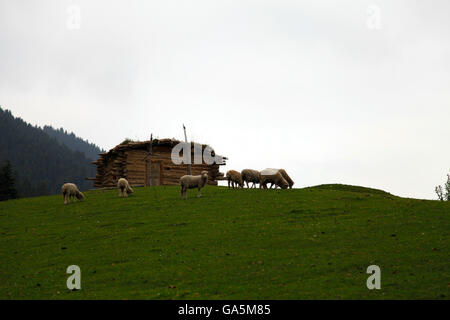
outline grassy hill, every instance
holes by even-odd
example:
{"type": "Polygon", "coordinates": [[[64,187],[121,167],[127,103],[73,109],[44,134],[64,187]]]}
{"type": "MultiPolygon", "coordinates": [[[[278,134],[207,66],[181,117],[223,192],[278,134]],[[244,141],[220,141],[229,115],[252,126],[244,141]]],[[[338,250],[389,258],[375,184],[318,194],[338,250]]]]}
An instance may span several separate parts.
{"type": "Polygon", "coordinates": [[[200,199],[195,198],[196,191],[189,191],[187,201],[181,201],[178,187],[136,188],[134,196],[119,199],[117,190],[87,192],[85,201],[64,206],[60,195],[0,202],[0,299],[316,299],[449,299],[450,269],[448,246],[450,203],[399,198],[379,190],[339,185],[326,185],[311,188],[287,190],[232,190],[222,187],[206,187],[200,199]],[[66,286],[66,268],[73,263],[81,268],[81,291],[69,291],[66,286]],[[373,263],[381,267],[381,290],[368,290],[366,286],[366,268],[373,263]]]}

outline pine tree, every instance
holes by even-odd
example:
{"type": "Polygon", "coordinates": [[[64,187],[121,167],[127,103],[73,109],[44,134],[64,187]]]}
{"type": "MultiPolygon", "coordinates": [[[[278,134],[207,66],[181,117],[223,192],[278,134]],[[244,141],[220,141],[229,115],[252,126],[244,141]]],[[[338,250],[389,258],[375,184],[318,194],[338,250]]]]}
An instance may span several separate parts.
{"type": "Polygon", "coordinates": [[[8,160],[5,165],[1,168],[0,173],[0,201],[4,201],[9,199],[13,199],[17,198],[17,191],[15,187],[15,178],[13,174],[12,166],[9,160],[8,160]]]}

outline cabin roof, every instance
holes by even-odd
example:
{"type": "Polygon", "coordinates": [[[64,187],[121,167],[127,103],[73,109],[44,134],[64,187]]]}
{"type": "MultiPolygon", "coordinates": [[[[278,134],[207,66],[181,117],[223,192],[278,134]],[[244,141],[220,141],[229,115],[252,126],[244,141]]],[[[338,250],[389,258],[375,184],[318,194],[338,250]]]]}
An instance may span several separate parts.
{"type": "MultiPolygon", "coordinates": [[[[148,150],[150,146],[150,140],[145,141],[125,141],[113,148],[107,152],[101,153],[99,154],[101,158],[111,155],[116,154],[121,151],[136,149],[141,149],[148,150]]],[[[173,147],[178,144],[182,142],[182,141],[175,139],[166,138],[162,139],[152,139],[152,146],[162,146],[173,147]]],[[[203,149],[207,147],[207,144],[201,144],[203,149]]],[[[215,152],[213,148],[211,154],[215,157],[215,152]]],[[[193,148],[195,142],[191,142],[191,147],[193,148]]],[[[225,157],[221,157],[225,160],[228,159],[225,157]]],[[[98,162],[98,160],[93,162],[94,164],[98,162]]]]}

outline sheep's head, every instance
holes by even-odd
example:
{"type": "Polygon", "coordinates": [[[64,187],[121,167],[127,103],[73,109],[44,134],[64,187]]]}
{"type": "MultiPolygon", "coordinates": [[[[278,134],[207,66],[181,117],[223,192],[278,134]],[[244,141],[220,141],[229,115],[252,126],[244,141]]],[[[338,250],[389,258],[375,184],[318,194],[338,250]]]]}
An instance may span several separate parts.
{"type": "Polygon", "coordinates": [[[280,186],[282,189],[286,189],[290,186],[289,185],[285,179],[281,179],[280,182],[280,186]]]}
{"type": "Polygon", "coordinates": [[[76,195],[77,199],[82,200],[85,198],[83,193],[79,192],[78,191],[76,195]]]}
{"type": "Polygon", "coordinates": [[[208,177],[208,171],[202,171],[201,173],[201,177],[204,179],[207,179],[208,177]]]}

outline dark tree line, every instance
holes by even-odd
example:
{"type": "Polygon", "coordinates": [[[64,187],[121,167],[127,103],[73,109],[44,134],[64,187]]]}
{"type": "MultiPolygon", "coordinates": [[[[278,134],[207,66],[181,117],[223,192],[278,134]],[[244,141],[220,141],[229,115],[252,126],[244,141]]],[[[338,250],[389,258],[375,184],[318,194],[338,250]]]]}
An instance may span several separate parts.
{"type": "MultiPolygon", "coordinates": [[[[59,193],[62,184],[66,182],[73,182],[82,190],[92,189],[92,182],[84,179],[95,176],[96,170],[95,166],[91,164],[92,159],[88,159],[83,152],[69,148],[65,143],[60,143],[56,137],[52,137],[39,127],[30,125],[20,118],[15,118],[9,110],[0,109],[0,166],[4,166],[9,160],[19,197],[24,197],[54,194],[59,193]]],[[[78,137],[75,143],[71,144],[73,146],[80,143],[78,137]]],[[[87,148],[91,148],[92,144],[87,143],[87,148]]]]}
{"type": "Polygon", "coordinates": [[[73,132],[69,133],[62,128],[58,129],[55,129],[51,126],[44,126],[42,130],[50,136],[50,137],[54,137],[61,144],[66,145],[69,149],[82,152],[88,158],[93,160],[97,160],[99,153],[103,152],[105,151],[101,149],[96,145],[84,140],[76,136],[73,132]]]}
{"type": "Polygon", "coordinates": [[[18,194],[15,184],[15,179],[11,164],[8,160],[4,166],[0,168],[0,201],[3,201],[17,198],[18,194]]]}

